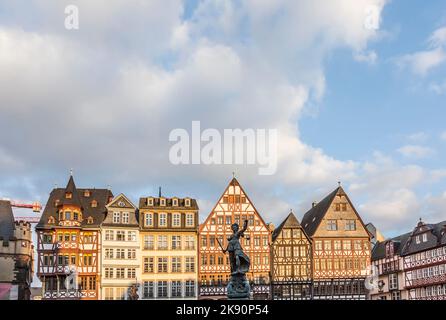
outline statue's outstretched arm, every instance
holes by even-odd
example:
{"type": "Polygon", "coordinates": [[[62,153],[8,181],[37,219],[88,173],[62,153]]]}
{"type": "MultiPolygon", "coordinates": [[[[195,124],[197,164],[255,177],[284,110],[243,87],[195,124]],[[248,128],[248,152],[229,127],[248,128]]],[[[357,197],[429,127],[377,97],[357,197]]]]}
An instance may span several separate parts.
{"type": "Polygon", "coordinates": [[[248,220],[245,220],[243,226],[242,230],[240,232],[243,234],[247,229],[248,224],[248,220]]]}

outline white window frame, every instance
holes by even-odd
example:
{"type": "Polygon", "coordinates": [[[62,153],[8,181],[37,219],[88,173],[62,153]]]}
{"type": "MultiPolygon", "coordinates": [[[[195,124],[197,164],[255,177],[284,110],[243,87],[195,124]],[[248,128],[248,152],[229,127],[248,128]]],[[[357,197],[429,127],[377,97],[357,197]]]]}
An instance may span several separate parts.
{"type": "Polygon", "coordinates": [[[113,223],[120,223],[121,219],[121,213],[119,212],[113,212],[113,223]]]}
{"type": "Polygon", "coordinates": [[[194,219],[195,221],[194,217],[194,213],[187,213],[186,216],[186,227],[193,227],[195,222],[194,219]]]}
{"type": "Polygon", "coordinates": [[[129,222],[129,212],[123,212],[121,218],[122,223],[124,224],[128,224],[129,222]]]}
{"type": "Polygon", "coordinates": [[[158,216],[158,226],[161,227],[167,227],[167,213],[159,213],[158,216]]]}
{"type": "Polygon", "coordinates": [[[172,227],[181,227],[181,213],[173,213],[172,216],[172,227]]]}
{"type": "Polygon", "coordinates": [[[146,213],[145,214],[145,218],[144,222],[146,227],[152,227],[153,225],[153,213],[149,212],[148,212],[146,213]]]}

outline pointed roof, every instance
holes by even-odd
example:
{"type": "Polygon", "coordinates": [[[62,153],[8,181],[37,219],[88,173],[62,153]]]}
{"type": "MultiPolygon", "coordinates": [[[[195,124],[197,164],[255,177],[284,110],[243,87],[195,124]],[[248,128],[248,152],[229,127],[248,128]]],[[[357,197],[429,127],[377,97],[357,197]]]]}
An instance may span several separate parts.
{"type": "Polygon", "coordinates": [[[340,186],[328,195],[321,201],[314,205],[310,210],[305,213],[301,223],[304,229],[309,236],[313,236],[319,225],[329,208],[334,199],[337,194],[345,194],[344,189],[340,186]]]}
{"type": "Polygon", "coordinates": [[[203,230],[204,226],[208,223],[211,218],[213,212],[214,212],[226,193],[230,186],[238,186],[242,192],[245,196],[248,202],[253,208],[260,220],[262,224],[266,227],[267,227],[267,223],[266,223],[261,215],[254,205],[254,204],[251,200],[248,195],[235,177],[233,175],[233,177],[221,195],[203,223],[202,224],[201,223],[199,228],[200,232],[203,230]]]}
{"type": "Polygon", "coordinates": [[[9,241],[10,238],[14,236],[14,228],[15,230],[14,218],[12,209],[10,201],[2,200],[0,200],[0,238],[2,238],[4,242],[5,241],[9,241]]]}
{"type": "Polygon", "coordinates": [[[69,180],[65,189],[65,194],[69,193],[73,194],[71,198],[66,198],[65,195],[61,201],[61,204],[66,205],[72,205],[80,207],[82,207],[82,205],[78,191],[75,184],[73,176],[71,175],[69,180]]]}
{"type": "Polygon", "coordinates": [[[282,230],[284,228],[288,228],[299,227],[301,226],[296,217],[292,211],[290,211],[290,212],[288,215],[282,222],[273,232],[272,237],[272,241],[276,241],[275,240],[282,230]]]}

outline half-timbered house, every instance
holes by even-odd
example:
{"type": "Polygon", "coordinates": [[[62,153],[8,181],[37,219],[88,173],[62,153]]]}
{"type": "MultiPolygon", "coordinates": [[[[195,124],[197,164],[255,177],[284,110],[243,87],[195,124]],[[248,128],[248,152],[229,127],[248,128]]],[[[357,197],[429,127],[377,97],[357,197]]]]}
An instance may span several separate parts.
{"type": "Polygon", "coordinates": [[[360,216],[342,187],[340,186],[318,203],[313,203],[312,207],[304,216],[301,223],[308,236],[312,238],[313,273],[314,285],[314,298],[329,299],[366,299],[366,292],[364,286],[364,280],[369,271],[371,252],[370,236],[360,216]]]}
{"type": "Polygon", "coordinates": [[[107,189],[97,189],[93,188],[77,189],[72,175],[65,188],[56,188],[52,190],[40,220],[36,227],[38,260],[37,274],[42,283],[42,299],[99,299],[100,247],[101,243],[100,232],[100,226],[106,214],[106,206],[113,198],[112,192],[107,189]]]}
{"type": "Polygon", "coordinates": [[[402,250],[404,274],[405,274],[405,286],[408,291],[408,299],[415,300],[446,300],[446,220],[436,224],[427,224],[420,220],[417,225],[411,233],[402,250]]]}
{"type": "Polygon", "coordinates": [[[405,279],[403,269],[403,259],[401,255],[402,250],[406,243],[411,233],[407,233],[390,239],[380,241],[376,243],[372,251],[372,258],[371,256],[373,270],[372,271],[374,276],[373,281],[369,294],[371,300],[404,300],[408,298],[408,293],[405,287],[405,279]]]}
{"type": "Polygon", "coordinates": [[[245,253],[249,256],[251,263],[250,269],[247,275],[248,279],[258,285],[253,288],[255,294],[269,294],[269,286],[263,286],[269,282],[270,262],[270,249],[271,233],[268,226],[254,206],[252,202],[237,180],[233,178],[200,228],[199,235],[199,257],[200,297],[218,297],[226,294],[226,284],[230,277],[230,268],[228,257],[221,250],[227,246],[227,238],[232,234],[231,225],[235,223],[242,225],[244,220],[248,220],[248,226],[244,236],[240,241],[245,253]]]}
{"type": "Polygon", "coordinates": [[[312,285],[312,268],[311,261],[312,257],[311,248],[312,250],[311,241],[298,221],[292,211],[274,231],[272,235],[271,254],[271,279],[272,297],[274,300],[285,299],[289,300],[302,299],[311,299],[312,285]]]}

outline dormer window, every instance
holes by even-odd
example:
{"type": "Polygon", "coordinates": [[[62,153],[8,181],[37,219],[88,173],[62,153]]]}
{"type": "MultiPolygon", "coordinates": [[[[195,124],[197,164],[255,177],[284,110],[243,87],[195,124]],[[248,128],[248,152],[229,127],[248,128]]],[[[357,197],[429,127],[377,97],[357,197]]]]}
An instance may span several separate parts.
{"type": "Polygon", "coordinates": [[[84,193],[84,197],[90,197],[91,194],[89,190],[85,190],[84,193]]]}
{"type": "Polygon", "coordinates": [[[423,242],[427,242],[427,235],[425,232],[422,236],[422,240],[423,242]]]}
{"type": "Polygon", "coordinates": [[[188,198],[186,198],[185,201],[185,205],[186,207],[190,207],[191,205],[191,200],[188,198]]]}
{"type": "Polygon", "coordinates": [[[98,204],[96,200],[94,200],[91,202],[91,206],[92,208],[96,208],[98,204]]]}
{"type": "Polygon", "coordinates": [[[416,240],[415,238],[416,241],[416,244],[420,244],[420,236],[416,236],[416,240]]]}
{"type": "Polygon", "coordinates": [[[87,224],[93,224],[93,217],[89,216],[87,219],[87,224]]]}
{"type": "Polygon", "coordinates": [[[77,212],[73,212],[73,220],[78,221],[79,219],[79,214],[77,212]]]}
{"type": "Polygon", "coordinates": [[[54,206],[57,207],[59,205],[60,201],[60,199],[59,201],[58,199],[54,201],[54,206]]]}
{"type": "Polygon", "coordinates": [[[394,253],[394,246],[392,242],[388,242],[387,244],[386,242],[386,257],[393,257],[394,253]]]}
{"type": "Polygon", "coordinates": [[[55,222],[55,218],[52,216],[50,216],[48,220],[48,224],[54,224],[55,222]]]}
{"type": "Polygon", "coordinates": [[[160,198],[160,206],[165,206],[166,204],[166,199],[164,198],[160,198]]]}
{"type": "Polygon", "coordinates": [[[71,211],[65,211],[65,220],[70,220],[71,218],[71,211]]]}
{"type": "Polygon", "coordinates": [[[70,192],[66,192],[65,194],[65,198],[68,199],[72,199],[72,193],[70,192]]]}
{"type": "Polygon", "coordinates": [[[147,200],[148,206],[153,206],[153,200],[155,200],[151,197],[150,196],[147,200]]]}
{"type": "Polygon", "coordinates": [[[173,200],[172,198],[172,205],[174,206],[178,206],[178,199],[174,198],[173,200]]]}

